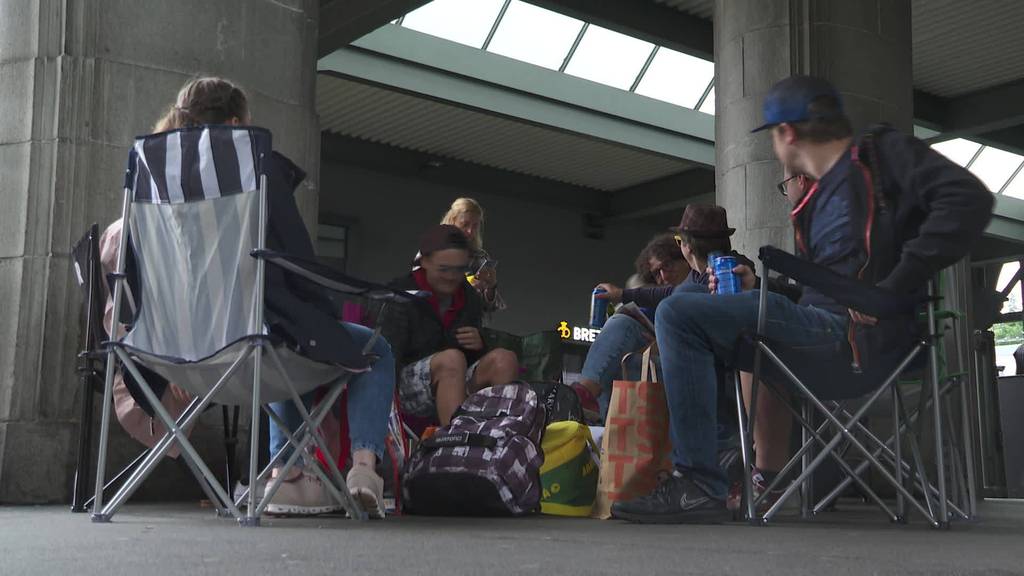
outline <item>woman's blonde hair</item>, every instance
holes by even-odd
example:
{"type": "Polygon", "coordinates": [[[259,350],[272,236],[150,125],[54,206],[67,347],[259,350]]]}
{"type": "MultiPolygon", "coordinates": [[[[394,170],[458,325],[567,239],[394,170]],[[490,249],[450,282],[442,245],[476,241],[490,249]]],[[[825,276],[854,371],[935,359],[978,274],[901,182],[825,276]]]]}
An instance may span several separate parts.
{"type": "Polygon", "coordinates": [[[225,124],[235,117],[241,122],[247,122],[249,115],[248,100],[243,90],[229,80],[216,77],[203,77],[190,80],[179,91],[175,102],[154,126],[154,132],[160,132],[193,126],[208,124],[225,124]]]}
{"type": "Polygon", "coordinates": [[[455,199],[439,224],[455,225],[459,217],[466,214],[476,216],[479,220],[479,224],[475,238],[470,238],[470,245],[475,250],[483,250],[484,211],[482,207],[476,200],[466,197],[455,199]]]}

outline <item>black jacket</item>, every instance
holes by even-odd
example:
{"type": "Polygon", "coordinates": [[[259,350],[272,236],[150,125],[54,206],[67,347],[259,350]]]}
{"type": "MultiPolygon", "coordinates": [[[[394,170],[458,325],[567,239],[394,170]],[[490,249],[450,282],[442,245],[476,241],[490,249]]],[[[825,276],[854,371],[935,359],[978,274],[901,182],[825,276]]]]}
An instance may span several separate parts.
{"type": "MultiPolygon", "coordinates": [[[[432,305],[424,297],[408,303],[392,302],[378,310],[377,320],[384,336],[390,344],[398,369],[416,361],[447,349],[458,349],[464,352],[468,364],[475,362],[486,352],[486,348],[477,352],[461,349],[455,337],[455,331],[462,327],[481,328],[483,316],[483,300],[467,281],[464,285],[464,303],[449,329],[445,331],[441,319],[432,305]]],[[[390,282],[389,287],[399,291],[421,291],[411,272],[390,282]]]]}
{"type": "MultiPolygon", "coordinates": [[[[832,169],[844,173],[824,176],[843,180],[830,195],[818,195],[794,221],[799,254],[846,276],[854,276],[904,297],[918,297],[938,271],[962,259],[981,236],[990,220],[994,197],[976,177],[915,138],[883,126],[870,129],[832,169]]],[[[917,337],[916,319],[911,312],[903,317],[882,319],[876,327],[851,326],[854,360],[866,368],[888,370],[906,353],[917,337]]],[[[817,305],[825,297],[804,291],[803,303],[817,305]]]]}
{"type": "MultiPolygon", "coordinates": [[[[368,363],[362,352],[339,322],[340,314],[328,291],[301,277],[291,274],[272,264],[267,264],[265,287],[266,321],[272,332],[313,360],[340,365],[355,369],[365,368],[368,363]]],[[[299,213],[293,193],[306,176],[304,171],[283,155],[275,152],[271,156],[267,167],[268,185],[268,211],[267,248],[303,258],[311,259],[315,257],[312,241],[299,213]]]]}

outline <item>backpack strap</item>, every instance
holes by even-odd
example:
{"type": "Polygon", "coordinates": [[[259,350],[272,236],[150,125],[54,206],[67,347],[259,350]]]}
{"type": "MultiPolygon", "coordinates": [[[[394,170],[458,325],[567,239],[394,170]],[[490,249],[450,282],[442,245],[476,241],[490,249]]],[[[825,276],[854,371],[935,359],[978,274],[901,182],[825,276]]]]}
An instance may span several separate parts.
{"type": "Polygon", "coordinates": [[[881,136],[895,129],[888,123],[880,123],[872,126],[863,134],[859,141],[852,149],[852,160],[868,170],[864,171],[868,177],[875,206],[881,210],[889,210],[889,198],[882,183],[882,164],[877,143],[881,136]]]}

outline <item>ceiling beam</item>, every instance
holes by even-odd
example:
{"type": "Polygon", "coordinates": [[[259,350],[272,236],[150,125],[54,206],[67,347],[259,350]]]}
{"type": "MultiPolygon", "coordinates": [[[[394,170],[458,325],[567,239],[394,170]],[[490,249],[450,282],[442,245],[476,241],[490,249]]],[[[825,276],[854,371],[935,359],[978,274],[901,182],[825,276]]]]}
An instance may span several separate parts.
{"type": "Polygon", "coordinates": [[[392,89],[519,121],[601,140],[673,159],[708,165],[714,162],[714,120],[712,116],[487,52],[469,49],[464,46],[402,27],[386,26],[321,59],[317,65],[320,72],[392,89]]]}
{"type": "Polygon", "coordinates": [[[1000,137],[1007,137],[1009,145],[1015,138],[1015,128],[1024,125],[1024,107],[1019,103],[1024,102],[1024,78],[1010,83],[952,98],[943,98],[917,91],[914,98],[915,116],[918,121],[940,131],[942,139],[961,137],[976,139],[975,136],[985,134],[992,144],[999,147],[1005,147],[1000,137]]]}
{"type": "MultiPolygon", "coordinates": [[[[321,156],[323,164],[340,164],[465,190],[469,193],[484,190],[488,193],[542,205],[591,213],[604,213],[607,209],[607,193],[584,187],[463,161],[439,157],[429,153],[405,149],[327,132],[321,134],[321,156]]],[[[322,190],[322,194],[331,194],[330,190],[322,190]]]]}
{"type": "Polygon", "coordinates": [[[378,28],[429,2],[431,0],[331,0],[326,2],[321,1],[318,35],[318,56],[327,55],[378,28]]]}
{"type": "Polygon", "coordinates": [[[530,3],[634,37],[707,60],[713,60],[714,52],[713,27],[711,21],[691,15],[676,9],[646,0],[642,1],[630,0],[525,0],[530,3]]]}
{"type": "Polygon", "coordinates": [[[668,212],[675,213],[699,198],[709,199],[714,204],[715,182],[714,170],[698,167],[692,169],[617,191],[611,194],[609,201],[609,210],[615,221],[643,218],[668,212]]]}

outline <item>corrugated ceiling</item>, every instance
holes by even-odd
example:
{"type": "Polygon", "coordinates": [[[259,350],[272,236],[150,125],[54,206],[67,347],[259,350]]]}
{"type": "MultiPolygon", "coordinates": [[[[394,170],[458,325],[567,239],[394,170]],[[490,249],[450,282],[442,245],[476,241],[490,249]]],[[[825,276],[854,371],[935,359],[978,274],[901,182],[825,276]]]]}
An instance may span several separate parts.
{"type": "Polygon", "coordinates": [[[952,97],[1003,84],[1024,77],[1024,2],[1016,0],[913,0],[914,87],[939,96],[952,97]]]}
{"type": "MultiPolygon", "coordinates": [[[[954,97],[1024,78],[1024,0],[912,0],[912,15],[914,83],[916,88],[942,97],[954,97]]],[[[708,19],[713,17],[714,0],[652,0],[656,3],[672,7],[689,14],[708,19]]]]}
{"type": "Polygon", "coordinates": [[[563,132],[328,75],[320,74],[317,85],[317,105],[323,130],[370,141],[606,191],[617,190],[682,171],[695,166],[690,163],[579,135],[563,132]]]}
{"type": "Polygon", "coordinates": [[[696,16],[710,20],[713,16],[714,0],[654,0],[655,3],[665,5],[696,16]]]}

